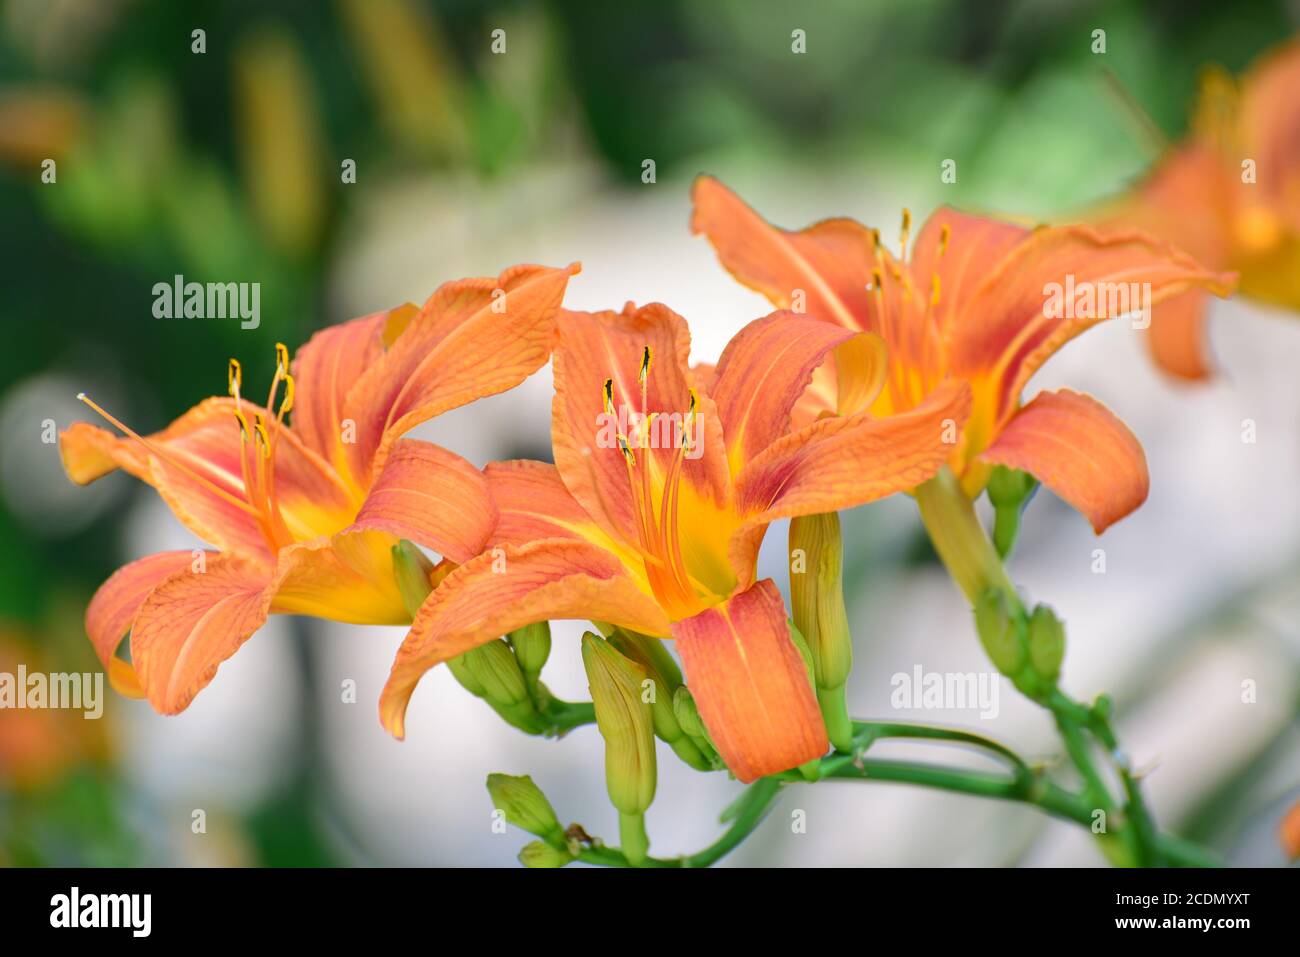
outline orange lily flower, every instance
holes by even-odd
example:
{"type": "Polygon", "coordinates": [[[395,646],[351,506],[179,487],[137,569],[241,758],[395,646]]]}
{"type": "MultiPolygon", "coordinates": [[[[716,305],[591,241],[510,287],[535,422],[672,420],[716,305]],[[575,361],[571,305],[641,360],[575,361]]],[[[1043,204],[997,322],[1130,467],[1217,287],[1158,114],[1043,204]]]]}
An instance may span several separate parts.
{"type": "MultiPolygon", "coordinates": [[[[908,252],[909,214],[904,211],[900,259],[882,246],[878,232],[849,219],[830,219],[795,233],[770,225],[715,179],[702,176],[694,185],[692,231],[706,235],[734,277],[782,308],[801,303],[807,314],[837,326],[880,333],[890,350],[887,384],[870,408],[880,416],[912,409],[949,377],[968,382],[972,393],[971,416],[951,447],[949,464],[969,497],[978,496],[996,463],[1030,472],[1085,515],[1098,533],[1139,506],[1148,492],[1148,474],[1143,449],[1128,428],[1096,399],[1068,390],[1042,393],[1022,407],[1021,392],[1038,368],[1066,342],[1100,320],[1124,313],[1107,293],[1111,284],[1149,284],[1151,305],[1194,287],[1226,294],[1234,277],[1210,272],[1168,245],[1133,231],[1104,233],[1085,226],[1026,228],[941,207],[930,217],[908,252]],[[1089,299],[1050,303],[1053,284],[1063,290],[1093,290],[1089,299]]],[[[832,411],[839,386],[832,369],[823,368],[802,401],[804,418],[832,411]]]]}
{"type": "Polygon", "coordinates": [[[826,752],[827,735],[802,657],[791,639],[782,597],[771,580],[755,581],[758,549],[767,525],[778,518],[846,509],[916,485],[936,473],[951,450],[942,440],[943,419],[964,420],[970,402],[965,385],[951,382],[905,414],[879,419],[865,410],[883,383],[883,343],[877,336],[781,311],[747,325],[730,343],[707,385],[688,365],[689,333],[685,321],[663,305],[629,306],[620,313],[563,313],[558,323],[552,434],[555,465],[526,461],[494,462],[484,469],[501,517],[489,551],[452,571],[421,607],[380,698],[381,719],[394,735],[403,737],[405,709],[415,685],[429,668],[517,628],[546,619],[589,618],[675,641],[691,692],[721,756],[739,779],[747,781],[799,765],[826,752]],[[792,429],[791,414],[815,369],[832,359],[846,380],[838,415],[792,429]]]}
{"type": "Polygon", "coordinates": [[[240,364],[231,359],[228,397],[208,398],[159,433],[143,438],[85,399],[127,437],[79,422],[61,434],[61,453],[68,476],[81,485],[120,468],[153,486],[183,523],[218,551],[173,551],[148,556],[118,570],[97,592],[86,611],[86,630],[115,688],[130,696],[145,697],[159,713],[179,713],[214,676],[218,667],[274,613],[306,614],[350,623],[403,624],[410,621],[394,578],[390,548],[404,537],[461,562],[480,552],[497,518],[482,473],[457,455],[427,442],[399,438],[418,423],[477,398],[507,390],[538,369],[549,357],[560,302],[576,264],[566,269],[518,265],[497,277],[446,282],[419,309],[411,303],[323,330],[298,351],[290,371],[287,350],[280,344],[266,407],[242,398],[240,364]],[[119,658],[115,650],[129,632],[131,662],[119,658]]]}
{"type": "MultiPolygon", "coordinates": [[[[1208,267],[1240,271],[1242,293],[1260,301],[1300,310],[1300,93],[1300,39],[1294,39],[1258,60],[1238,82],[1218,68],[1203,75],[1199,100],[1188,139],[1174,146],[1130,197],[1100,214],[1106,222],[1132,224],[1178,244],[1208,267]]],[[[1209,376],[1205,327],[1206,294],[1193,290],[1166,303],[1153,316],[1148,345],[1157,364],[1173,376],[1194,380],[1209,376]]]]}

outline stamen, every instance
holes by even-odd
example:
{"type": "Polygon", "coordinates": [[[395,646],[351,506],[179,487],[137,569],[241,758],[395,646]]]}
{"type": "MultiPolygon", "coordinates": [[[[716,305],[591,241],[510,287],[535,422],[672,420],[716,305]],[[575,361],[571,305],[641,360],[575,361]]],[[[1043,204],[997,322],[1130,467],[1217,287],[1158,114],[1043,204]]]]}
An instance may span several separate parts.
{"type": "Polygon", "coordinates": [[[938,251],[938,257],[942,257],[947,250],[951,236],[951,228],[950,224],[946,223],[942,226],[938,251]]]}
{"type": "Polygon", "coordinates": [[[240,394],[240,390],[242,379],[242,369],[238,360],[230,357],[228,369],[228,394],[232,397],[238,399],[240,394]]]}
{"type": "Polygon", "coordinates": [[[615,412],[613,400],[613,382],[612,378],[607,378],[603,384],[604,408],[607,415],[614,416],[615,412]]]}
{"type": "Polygon", "coordinates": [[[902,212],[902,221],[900,233],[900,257],[903,261],[907,261],[908,247],[908,243],[911,225],[911,215],[909,209],[904,208],[902,212]]]}
{"type": "Polygon", "coordinates": [[[255,515],[257,514],[249,505],[180,461],[158,446],[143,437],[111,415],[91,399],[84,393],[78,393],[76,398],[88,406],[103,418],[130,438],[138,442],[153,455],[194,480],[227,502],[255,515]]]}
{"type": "Polygon", "coordinates": [[[646,385],[651,365],[651,350],[647,343],[643,349],[643,355],[639,372],[639,381],[642,386],[646,385]]]}
{"type": "Polygon", "coordinates": [[[271,450],[269,436],[265,427],[265,423],[262,414],[259,412],[254,415],[254,423],[253,427],[263,458],[269,458],[271,450]]]}
{"type": "Polygon", "coordinates": [[[275,343],[276,359],[276,376],[283,377],[288,374],[289,362],[289,357],[287,347],[281,342],[275,343]]]}

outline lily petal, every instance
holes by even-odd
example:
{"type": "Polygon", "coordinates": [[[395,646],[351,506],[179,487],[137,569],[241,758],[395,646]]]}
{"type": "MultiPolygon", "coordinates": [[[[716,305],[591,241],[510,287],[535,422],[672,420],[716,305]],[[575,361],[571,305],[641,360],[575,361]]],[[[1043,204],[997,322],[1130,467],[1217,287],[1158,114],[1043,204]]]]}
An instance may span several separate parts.
{"type": "Polygon", "coordinates": [[[446,283],[437,290],[413,318],[391,314],[384,334],[392,343],[380,359],[372,363],[348,393],[343,414],[357,423],[356,443],[348,448],[351,475],[369,477],[383,460],[391,443],[417,424],[476,399],[503,392],[519,384],[547,361],[554,338],[554,322],[569,279],[580,268],[576,263],[563,270],[525,264],[508,269],[495,278],[473,278],[446,283]]]}
{"type": "Polygon", "coordinates": [[[207,561],[202,573],[187,569],[173,574],[155,587],[138,612],[131,637],[132,659],[141,685],[151,705],[162,714],[175,714],[185,710],[195,695],[213,679],[220,663],[230,657],[266,620],[275,583],[269,566],[233,555],[220,554],[207,561]]]}
{"type": "Polygon", "coordinates": [[[966,382],[947,381],[913,410],[877,419],[864,412],[853,416],[824,418],[775,442],[744,469],[736,481],[737,507],[746,520],[732,538],[729,550],[731,563],[742,584],[752,578],[757,551],[767,524],[780,518],[832,512],[861,505],[916,486],[934,475],[954,453],[953,439],[970,413],[971,395],[966,382]]]}
{"type": "MultiPolygon", "coordinates": [[[[408,303],[393,310],[375,313],[321,330],[297,351],[293,361],[296,395],[293,417],[294,430],[307,446],[331,463],[342,473],[347,474],[348,464],[347,446],[344,442],[343,409],[348,392],[369,366],[378,360],[384,351],[383,333],[391,317],[408,322],[418,311],[418,307],[408,303]]],[[[360,483],[367,476],[350,476],[354,483],[360,483]]]]}
{"type": "MultiPolygon", "coordinates": [[[[876,264],[872,252],[872,232],[855,221],[842,218],[825,220],[796,233],[773,226],[713,177],[700,176],[693,185],[692,233],[705,235],[715,249],[724,267],[740,282],[767,297],[779,309],[791,309],[797,289],[803,292],[808,315],[852,329],[875,331],[874,306],[866,287],[876,264]]],[[[893,260],[882,248],[881,254],[889,264],[893,260]]]]}
{"type": "Polygon", "coordinates": [[[539,621],[578,618],[607,621],[644,633],[667,636],[670,627],[656,603],[637,584],[617,558],[587,543],[552,539],[517,547],[505,545],[470,560],[450,573],[427,598],[401,646],[380,699],[380,721],[395,737],[404,738],[404,716],[409,698],[422,675],[435,665],[514,630],[539,621]]]}
{"type": "Polygon", "coordinates": [[[1172,298],[1154,310],[1147,339],[1152,358],[1165,373],[1180,379],[1195,381],[1208,378],[1213,370],[1208,360],[1209,351],[1206,330],[1208,295],[1198,290],[1193,290],[1172,298]]]}
{"type": "Polygon", "coordinates": [[[982,456],[984,461],[1028,471],[1088,518],[1097,534],[1137,508],[1148,497],[1149,477],[1143,448],[1127,426],[1096,399],[1068,390],[1041,393],[1014,415],[993,445],[982,456]]]}
{"type": "Polygon", "coordinates": [[[1300,101],[1295,93],[1300,87],[1300,40],[1293,39],[1280,45],[1256,62],[1243,77],[1241,83],[1241,125],[1244,142],[1261,171],[1268,170],[1268,175],[1261,175],[1257,188],[1269,195],[1275,205],[1286,217],[1292,231],[1300,233],[1300,101]]]}
{"type": "Polygon", "coordinates": [[[430,548],[454,562],[461,563],[480,553],[487,542],[497,520],[497,513],[484,474],[458,455],[431,443],[410,439],[402,439],[395,443],[353,523],[353,528],[381,530],[430,548]]]}
{"type": "MultiPolygon", "coordinates": [[[[631,417],[647,412],[680,416],[683,423],[689,410],[694,379],[688,367],[690,339],[685,320],[660,303],[637,308],[629,304],[623,312],[588,313],[565,311],[558,322],[558,340],[554,354],[555,393],[552,418],[552,441],[556,465],[568,489],[588,515],[616,539],[637,543],[637,514],[627,466],[615,432],[634,442],[631,417]],[[646,377],[644,409],[639,378],[644,350],[650,349],[651,367],[646,377]],[[604,382],[612,380],[614,418],[604,415],[604,382]]],[[[702,429],[697,456],[683,461],[683,496],[721,505],[727,500],[729,481],[718,414],[711,397],[697,390],[697,417],[702,429]]],[[[636,449],[634,454],[652,459],[657,477],[663,477],[678,450],[671,441],[646,449],[636,449]]]]}
{"type": "Polygon", "coordinates": [[[727,445],[729,467],[732,475],[790,429],[792,410],[813,381],[814,371],[833,355],[842,380],[836,394],[844,406],[840,414],[851,414],[870,406],[884,382],[887,364],[885,343],[878,335],[858,332],[811,317],[790,312],[778,312],[748,324],[729,343],[721,356],[711,394],[716,404],[727,445]]]}
{"type": "Polygon", "coordinates": [[[399,538],[387,532],[352,527],[330,536],[288,546],[280,551],[272,612],[301,614],[354,624],[407,624],[410,620],[394,575],[391,550],[399,538]]]}
{"type": "MultiPolygon", "coordinates": [[[[144,695],[133,665],[117,656],[116,652],[121,642],[131,631],[140,608],[158,584],[193,565],[196,557],[192,551],[169,551],[145,557],[120,568],[97,590],[86,610],[85,623],[87,634],[114,688],[127,697],[140,698],[144,695]]],[[[205,562],[213,558],[216,554],[209,552],[204,557],[205,562]]]]}
{"type": "Polygon", "coordinates": [[[747,783],[765,775],[781,772],[823,755],[830,745],[804,660],[791,639],[782,597],[771,580],[763,580],[723,603],[673,625],[673,632],[689,686],[702,718],[719,753],[737,778],[747,783]]]}
{"type": "Polygon", "coordinates": [[[915,280],[928,295],[932,277],[938,277],[940,294],[933,310],[941,330],[947,330],[957,309],[1010,251],[1031,234],[1029,229],[992,218],[963,213],[946,206],[938,209],[927,219],[914,244],[911,268],[915,280]]]}
{"type": "Polygon", "coordinates": [[[1150,284],[1151,307],[1195,287],[1226,295],[1234,288],[1236,275],[1211,272],[1175,248],[1139,232],[1101,232],[1085,226],[1043,227],[1011,250],[962,308],[952,325],[950,362],[953,373],[966,378],[985,378],[991,391],[987,407],[981,406],[980,434],[991,441],[994,426],[1011,413],[1025,384],[1046,359],[1070,339],[1100,321],[1140,306],[1126,294],[1112,302],[1107,290],[1150,284]],[[1051,283],[1063,288],[1070,284],[1077,290],[1089,288],[1095,292],[1094,307],[1083,316],[1073,316],[1073,304],[1065,304],[1056,316],[1047,307],[1051,283]]]}

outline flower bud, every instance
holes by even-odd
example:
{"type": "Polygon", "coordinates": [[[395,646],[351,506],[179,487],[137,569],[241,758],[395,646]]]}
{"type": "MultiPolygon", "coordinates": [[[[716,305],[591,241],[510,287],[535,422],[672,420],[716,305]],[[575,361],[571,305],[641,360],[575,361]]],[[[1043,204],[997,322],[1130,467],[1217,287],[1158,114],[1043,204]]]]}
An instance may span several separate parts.
{"type": "Polygon", "coordinates": [[[494,773],[487,777],[487,787],[495,808],[503,812],[508,823],[544,839],[550,844],[559,847],[564,846],[565,840],[563,831],[550,803],[528,775],[516,776],[494,773]]]}
{"type": "Polygon", "coordinates": [[[551,649],[551,637],[549,621],[541,621],[511,632],[507,637],[526,682],[530,689],[535,689],[541,672],[549,656],[551,649]]]}
{"type": "Polygon", "coordinates": [[[843,687],[852,667],[852,642],[843,595],[842,574],[842,538],[838,513],[831,513],[794,517],[790,522],[789,539],[792,561],[790,580],[791,604],[794,622],[811,649],[817,687],[831,689],[843,687]]]}
{"type": "Polygon", "coordinates": [[[1001,673],[1015,680],[1026,663],[1025,641],[1021,631],[1021,623],[1011,611],[1005,594],[1000,589],[988,588],[977,597],[974,609],[976,628],[980,641],[990,660],[1001,673]]]}
{"type": "Polygon", "coordinates": [[[436,566],[418,547],[404,538],[391,548],[395,579],[405,607],[413,619],[432,589],[432,578],[436,566]]]}
{"type": "Polygon", "coordinates": [[[1038,481],[1029,473],[999,465],[991,471],[986,488],[990,502],[994,508],[994,543],[1000,557],[1005,559],[1010,553],[1018,536],[1022,512],[1038,487],[1038,481]]]}
{"type": "Polygon", "coordinates": [[[621,811],[631,814],[644,812],[654,798],[656,779],[652,708],[643,697],[642,683],[646,678],[646,670],[624,656],[605,640],[588,631],[582,638],[582,655],[592,697],[598,729],[606,742],[607,785],[612,803],[621,811]]]}
{"type": "Polygon", "coordinates": [[[530,868],[557,868],[565,866],[574,859],[573,855],[566,849],[557,848],[540,841],[535,841],[523,846],[517,858],[523,866],[530,868]]]}
{"type": "Polygon", "coordinates": [[[471,693],[483,699],[510,724],[530,734],[539,734],[545,731],[545,722],[537,712],[516,659],[505,639],[496,639],[449,660],[448,665],[454,677],[471,693]]]}
{"type": "Polygon", "coordinates": [[[725,766],[717,752],[700,717],[692,695],[687,687],[683,685],[675,691],[672,700],[674,715],[679,725],[708,763],[712,770],[721,770],[725,766]]]}
{"type": "Polygon", "coordinates": [[[1047,683],[1054,685],[1059,676],[1065,650],[1066,641],[1064,627],[1051,608],[1040,603],[1034,609],[1029,620],[1028,639],[1030,662],[1035,673],[1047,683]]]}
{"type": "Polygon", "coordinates": [[[625,657],[639,665],[645,670],[650,686],[643,686],[643,698],[648,696],[651,707],[655,734],[671,746],[676,754],[689,765],[698,770],[711,770],[711,764],[680,726],[674,711],[674,694],[683,683],[680,669],[660,639],[615,627],[607,636],[607,641],[625,657]]]}
{"type": "Polygon", "coordinates": [[[582,638],[582,655],[589,683],[598,728],[606,743],[606,781],[609,798],[620,813],[620,830],[623,852],[632,864],[641,863],[649,850],[642,817],[654,798],[657,778],[652,708],[643,695],[643,682],[648,679],[645,669],[624,656],[604,639],[588,631],[582,638]]]}

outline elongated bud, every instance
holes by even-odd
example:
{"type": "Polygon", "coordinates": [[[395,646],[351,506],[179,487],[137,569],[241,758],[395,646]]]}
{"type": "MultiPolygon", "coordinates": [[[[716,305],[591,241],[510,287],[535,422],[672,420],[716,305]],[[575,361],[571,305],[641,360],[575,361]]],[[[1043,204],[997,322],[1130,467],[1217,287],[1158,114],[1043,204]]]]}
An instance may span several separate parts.
{"type": "Polygon", "coordinates": [[[604,639],[588,631],[582,638],[582,655],[591,693],[598,728],[606,743],[606,783],[610,800],[619,812],[622,851],[632,864],[639,864],[649,853],[643,815],[654,799],[657,776],[652,708],[642,697],[642,687],[647,678],[645,669],[624,656],[604,639]]]}
{"type": "Polygon", "coordinates": [[[642,684],[642,698],[649,701],[651,708],[655,734],[667,743],[682,760],[697,770],[711,770],[711,763],[680,726],[674,711],[674,695],[683,682],[679,667],[660,639],[620,628],[613,628],[606,636],[610,644],[624,656],[642,667],[646,672],[648,684],[642,684]]]}
{"type": "Polygon", "coordinates": [[[1026,644],[1021,623],[1013,613],[1003,592],[995,588],[990,588],[981,593],[975,602],[974,611],[977,633],[989,659],[1000,672],[1014,680],[1018,678],[1026,662],[1026,644]]]}
{"type": "Polygon", "coordinates": [[[542,734],[545,730],[545,722],[537,711],[511,648],[504,639],[496,639],[449,660],[447,664],[454,677],[466,690],[485,701],[511,725],[530,734],[542,734]]]}
{"type": "Polygon", "coordinates": [[[511,632],[507,638],[529,687],[534,688],[551,651],[551,637],[549,621],[542,621],[511,632]]]}
{"type": "Polygon", "coordinates": [[[1065,631],[1063,625],[1049,606],[1040,604],[1031,613],[1028,629],[1028,641],[1030,662],[1035,674],[1049,684],[1054,685],[1059,677],[1066,644],[1065,631]]]}
{"type": "Polygon", "coordinates": [[[487,786],[494,808],[501,810],[505,815],[507,822],[539,837],[555,847],[565,847],[565,839],[563,830],[549,801],[528,775],[517,776],[495,773],[487,777],[487,786]]]}
{"type": "Polygon", "coordinates": [[[720,770],[726,767],[717,752],[700,717],[692,695],[687,687],[683,685],[676,690],[673,696],[672,703],[675,718],[690,742],[694,745],[712,770],[720,770]]]}
{"type": "Polygon", "coordinates": [[[466,653],[465,657],[470,671],[483,689],[483,696],[494,705],[512,707],[531,702],[522,672],[508,644],[503,639],[496,639],[466,653]]]}
{"type": "Polygon", "coordinates": [[[582,638],[582,656],[588,679],[598,728],[606,743],[607,786],[612,803],[622,812],[633,814],[644,812],[653,800],[656,784],[656,771],[651,706],[642,699],[642,683],[647,677],[644,668],[625,657],[604,639],[588,632],[582,638]]]}
{"type": "Polygon", "coordinates": [[[533,841],[523,847],[518,855],[518,859],[523,866],[530,868],[559,868],[571,863],[574,858],[567,849],[557,848],[540,841],[533,841]]]}
{"type": "Polygon", "coordinates": [[[407,611],[413,619],[421,606],[431,591],[435,565],[418,547],[404,538],[391,548],[394,573],[402,599],[407,611]]]}
{"type": "Polygon", "coordinates": [[[791,520],[789,535],[791,562],[790,586],[793,621],[811,648],[817,687],[822,688],[840,688],[847,681],[852,665],[852,642],[843,595],[842,572],[842,536],[838,514],[832,513],[796,517],[791,520]]]}
{"type": "Polygon", "coordinates": [[[994,524],[993,541],[1000,557],[1004,559],[1010,554],[1017,538],[1023,511],[1037,489],[1039,482],[1026,472],[999,465],[995,467],[990,475],[986,488],[990,502],[994,507],[995,520],[994,524]]]}

